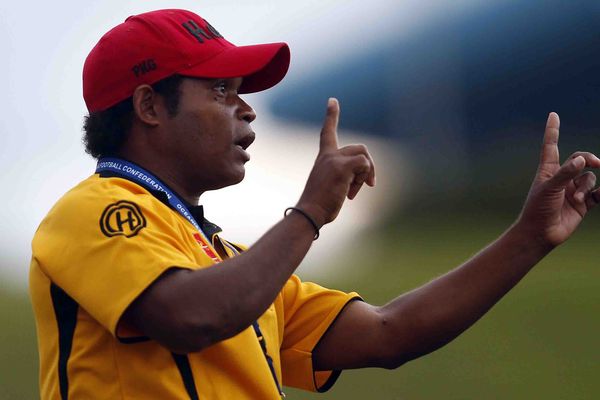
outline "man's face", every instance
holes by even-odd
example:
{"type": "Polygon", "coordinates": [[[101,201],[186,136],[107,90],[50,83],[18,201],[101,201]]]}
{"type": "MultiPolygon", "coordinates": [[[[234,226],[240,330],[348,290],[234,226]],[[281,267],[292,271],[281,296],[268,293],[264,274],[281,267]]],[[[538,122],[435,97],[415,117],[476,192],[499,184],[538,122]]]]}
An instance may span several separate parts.
{"type": "Polygon", "coordinates": [[[176,115],[164,121],[165,131],[168,136],[166,142],[171,157],[176,160],[178,179],[192,193],[201,193],[205,191],[217,189],[238,183],[244,178],[245,172],[244,164],[249,160],[249,155],[245,150],[254,140],[255,135],[250,126],[256,116],[252,108],[239,97],[237,92],[242,82],[240,77],[230,79],[183,79],[180,88],[180,99],[178,111],[176,115]]]}

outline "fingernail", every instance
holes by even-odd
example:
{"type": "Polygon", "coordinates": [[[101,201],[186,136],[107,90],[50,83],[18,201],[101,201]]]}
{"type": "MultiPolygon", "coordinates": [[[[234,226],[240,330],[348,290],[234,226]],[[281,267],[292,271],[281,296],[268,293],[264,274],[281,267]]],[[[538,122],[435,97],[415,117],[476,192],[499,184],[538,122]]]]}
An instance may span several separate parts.
{"type": "Polygon", "coordinates": [[[578,168],[579,168],[585,165],[585,159],[581,156],[577,156],[573,161],[574,166],[578,168]]]}

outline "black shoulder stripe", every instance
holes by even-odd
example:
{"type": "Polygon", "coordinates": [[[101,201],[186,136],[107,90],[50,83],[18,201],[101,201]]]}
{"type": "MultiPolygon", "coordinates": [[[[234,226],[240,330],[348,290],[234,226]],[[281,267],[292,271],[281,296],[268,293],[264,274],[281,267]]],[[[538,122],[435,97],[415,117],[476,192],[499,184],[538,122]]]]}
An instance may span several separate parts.
{"type": "Polygon", "coordinates": [[[194,379],[190,364],[187,355],[172,353],[173,358],[177,366],[183,381],[186,390],[189,396],[190,400],[199,400],[198,394],[196,388],[194,379]]]}
{"type": "Polygon", "coordinates": [[[51,296],[58,327],[59,349],[58,370],[60,391],[62,400],[68,400],[68,388],[69,384],[68,379],[67,367],[72,347],[75,328],[77,320],[78,304],[58,286],[52,283],[50,289],[51,296]]]}

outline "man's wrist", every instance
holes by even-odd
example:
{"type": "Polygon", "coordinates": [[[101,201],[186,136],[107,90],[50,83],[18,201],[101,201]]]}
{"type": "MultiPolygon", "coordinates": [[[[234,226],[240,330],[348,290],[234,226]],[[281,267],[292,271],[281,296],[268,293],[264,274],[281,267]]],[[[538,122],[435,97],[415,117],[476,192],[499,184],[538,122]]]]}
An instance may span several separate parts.
{"type": "Polygon", "coordinates": [[[287,217],[289,213],[294,212],[298,213],[306,219],[314,229],[315,233],[313,240],[317,240],[320,235],[320,227],[311,215],[300,207],[289,207],[285,209],[284,213],[284,217],[287,217]]]}
{"type": "Polygon", "coordinates": [[[518,220],[506,231],[504,235],[507,240],[522,251],[529,253],[533,256],[540,259],[544,257],[552,251],[556,246],[545,240],[538,230],[530,228],[530,226],[521,220],[518,220]]]}

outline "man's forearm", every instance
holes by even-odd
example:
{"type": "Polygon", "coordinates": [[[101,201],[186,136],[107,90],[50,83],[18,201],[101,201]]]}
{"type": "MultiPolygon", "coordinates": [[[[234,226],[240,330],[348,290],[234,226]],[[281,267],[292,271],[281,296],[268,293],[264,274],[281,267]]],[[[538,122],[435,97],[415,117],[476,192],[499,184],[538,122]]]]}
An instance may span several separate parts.
{"type": "Polygon", "coordinates": [[[521,229],[518,225],[514,225],[499,238],[463,265],[421,287],[403,295],[380,308],[380,312],[389,327],[390,337],[394,351],[394,364],[398,365],[433,351],[444,345],[456,337],[480,318],[500,299],[523,278],[528,271],[552,249],[533,240],[531,235],[521,229]]]}
{"type": "Polygon", "coordinates": [[[248,250],[239,256],[225,260],[215,267],[196,270],[173,270],[165,275],[132,305],[124,317],[148,335],[174,351],[185,352],[197,351],[213,343],[233,336],[249,326],[267,309],[306,254],[313,240],[314,228],[302,215],[293,212],[271,229],[248,250]]]}
{"type": "Polygon", "coordinates": [[[194,279],[198,282],[190,282],[191,290],[195,290],[200,286],[205,287],[208,292],[204,297],[218,303],[213,306],[225,314],[230,314],[231,319],[224,315],[224,323],[235,320],[237,327],[229,334],[233,335],[248,326],[264,312],[274,300],[285,284],[307,253],[312,243],[315,231],[306,218],[295,212],[293,212],[272,228],[249,249],[242,254],[224,262],[215,268],[211,268],[203,271],[194,279]],[[214,275],[206,283],[206,277],[202,272],[210,272],[214,275]]]}

